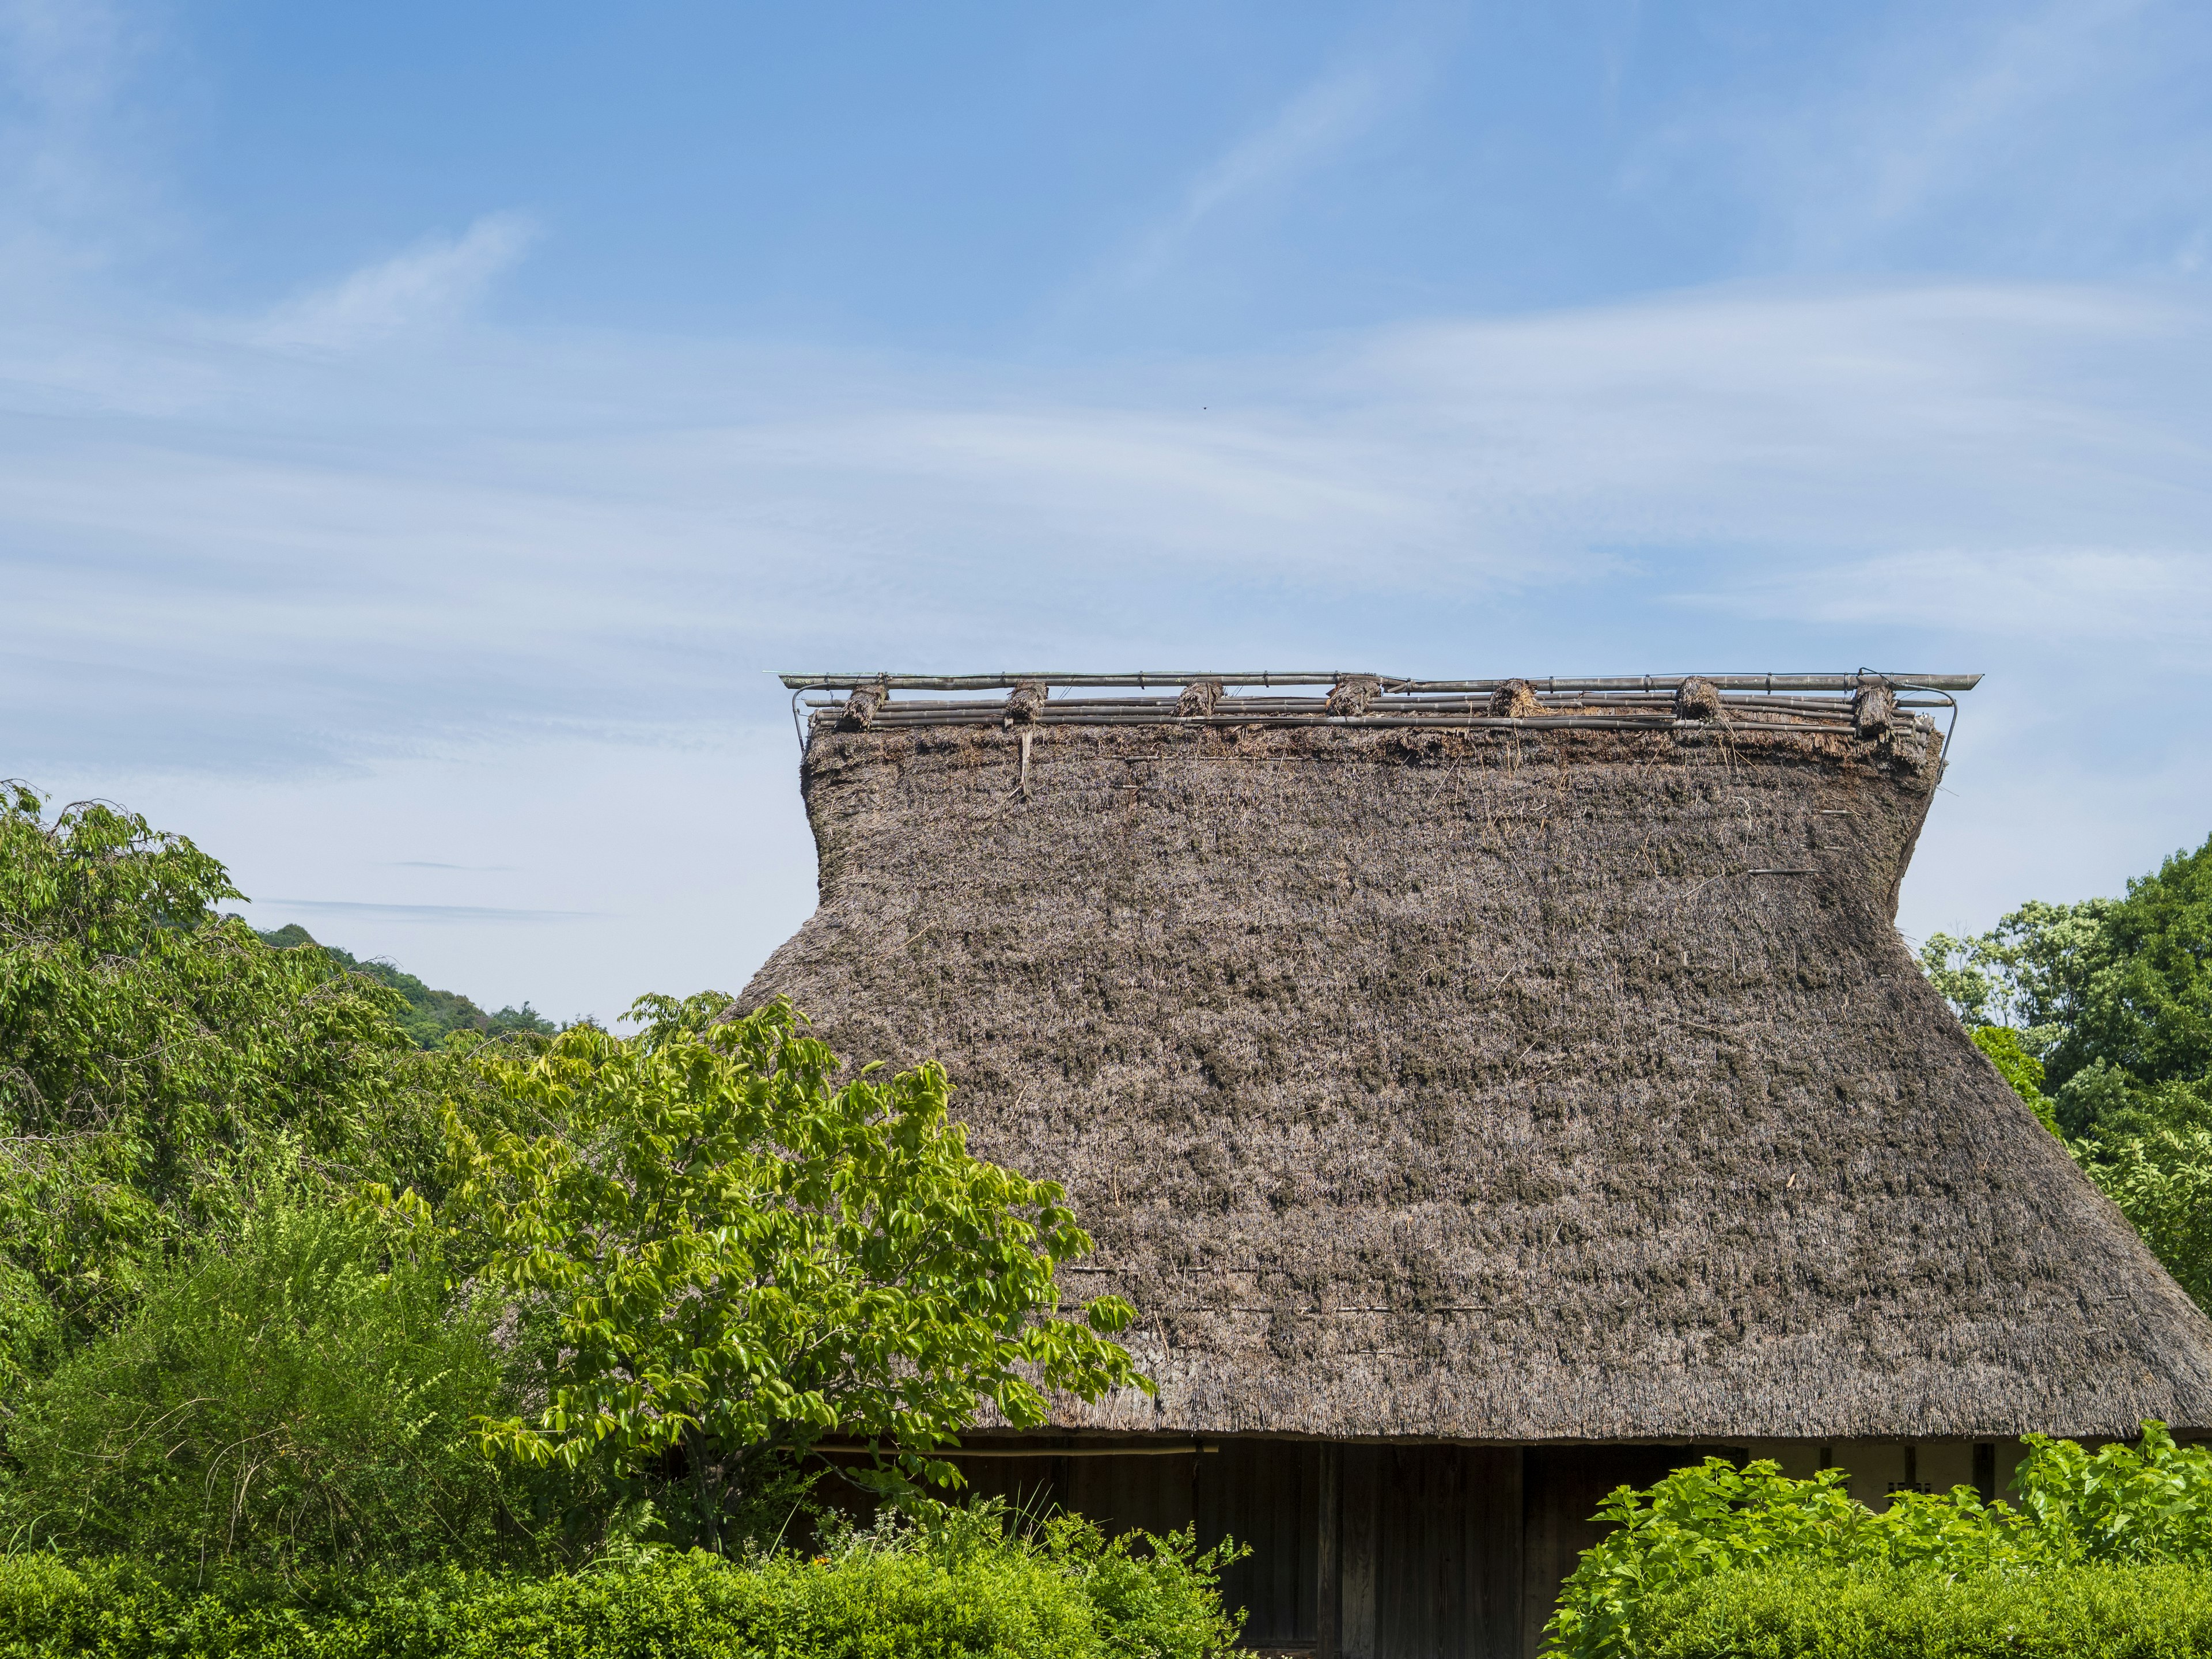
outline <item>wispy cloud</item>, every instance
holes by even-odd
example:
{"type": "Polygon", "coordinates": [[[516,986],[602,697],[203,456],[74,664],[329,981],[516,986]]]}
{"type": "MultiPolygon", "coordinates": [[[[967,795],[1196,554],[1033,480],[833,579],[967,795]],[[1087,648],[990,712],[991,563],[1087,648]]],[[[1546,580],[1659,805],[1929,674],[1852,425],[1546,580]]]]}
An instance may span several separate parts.
{"type": "Polygon", "coordinates": [[[1376,66],[1362,65],[1334,72],[1304,88],[1266,123],[1242,138],[1192,179],[1179,217],[1185,227],[1198,222],[1238,198],[1269,188],[1329,156],[1365,131],[1382,107],[1387,82],[1376,66]]]}
{"type": "Polygon", "coordinates": [[[131,105],[125,94],[156,54],[156,41],[144,18],[109,0],[0,0],[0,287],[16,295],[67,283],[126,249],[146,246],[173,223],[173,210],[144,178],[152,151],[145,112],[131,105]]]}
{"type": "Polygon", "coordinates": [[[1327,162],[1366,133],[1393,101],[1410,92],[1410,77],[1396,63],[1376,61],[1338,67],[1310,83],[1196,172],[1188,183],[1176,206],[1152,223],[1115,266],[1115,277],[1123,283],[1148,283],[1165,270],[1202,228],[1235,205],[1285,188],[1306,173],[1327,162]]]}
{"type": "Polygon", "coordinates": [[[501,213],[481,217],[457,239],[428,240],[403,254],[365,266],[337,283],[289,301],[240,331],[248,341],[266,349],[343,353],[455,320],[477,301],[497,276],[520,259],[536,234],[531,221],[518,213],[501,213]]]}
{"type": "Polygon", "coordinates": [[[2000,640],[2032,640],[2077,654],[2100,647],[2125,645],[2135,673],[2163,667],[2195,674],[2203,671],[2205,641],[2212,637],[2212,545],[2162,551],[2093,547],[1977,550],[1912,549],[1770,574],[1743,574],[1726,590],[1685,593],[1681,601],[1756,620],[1808,619],[1832,626],[1914,630],[1937,627],[1947,633],[2000,640]]]}
{"type": "Polygon", "coordinates": [[[2044,0],[2027,5],[1970,1],[1945,8],[1901,8],[1887,25],[1853,30],[1817,60],[1816,79],[1795,72],[1734,86],[1661,128],[1631,172],[1644,185],[1712,165],[1747,190],[1761,209],[1765,255],[1801,269],[1937,268],[2052,272],[2184,270],[2209,221],[2201,181],[2212,160],[2197,112],[2212,63],[2212,15],[2187,0],[2044,0]]]}
{"type": "Polygon", "coordinates": [[[255,909],[356,917],[367,920],[438,924],[535,923],[572,921],[596,916],[597,912],[559,909],[536,909],[441,904],[397,903],[283,898],[272,898],[250,902],[255,909]]]}
{"type": "Polygon", "coordinates": [[[2016,617],[2045,641],[2109,640],[2132,592],[2181,629],[2212,544],[2212,422],[2198,391],[2212,368],[2212,309],[2117,289],[1928,286],[1706,290],[1662,301],[1387,330],[1291,356],[1180,364],[1144,378],[774,355],[700,343],[459,337],[435,356],[228,359],[222,413],[16,422],[0,451],[0,574],[27,641],[0,665],[26,745],[52,753],[123,752],[193,766],[347,764],[416,747],[578,730],[681,741],[756,695],[749,672],[809,654],[872,661],[1060,642],[1090,658],[1343,622],[1362,606],[1464,628],[1505,599],[1617,577],[1693,598],[1724,572],[1735,615],[1865,632],[1933,617],[1971,635],[2008,566],[2036,592],[2081,592],[2016,617]]]}
{"type": "MultiPolygon", "coordinates": [[[[173,408],[86,396],[68,421],[41,417],[39,386],[0,384],[0,586],[17,647],[0,659],[11,771],[111,793],[118,773],[191,782],[209,799],[326,792],[325,824],[345,827],[349,868],[424,845],[521,864],[495,896],[534,908],[416,902],[448,896],[431,873],[368,890],[392,897],[264,902],[268,926],[295,916],[344,918],[349,940],[458,961],[470,933],[568,927],[568,906],[633,918],[655,881],[653,939],[683,931],[713,870],[729,890],[686,975],[694,983],[742,980],[743,954],[804,908],[805,849],[777,666],[969,666],[1019,659],[1099,667],[1307,656],[1403,672],[1912,665],[1994,671],[1960,737],[1975,777],[2028,770],[2055,789],[2107,752],[2111,734],[2055,746],[2032,684],[2054,661],[2200,703],[2212,626],[2212,307],[2184,291],[1946,283],[1711,289],[1626,305],[1431,321],[1294,352],[1114,370],[757,350],[725,342],[529,335],[462,325],[434,352],[270,353],[209,343],[204,331],[149,345],[155,369],[210,388],[173,408]],[[587,858],[557,845],[587,809],[606,819],[587,858]],[[462,835],[436,817],[472,790],[480,824],[462,835]],[[653,758],[611,787],[611,757],[653,758]]],[[[2078,842],[2114,882],[2212,810],[2205,743],[2136,779],[2099,776],[2078,842]]],[[[568,1006],[615,1006],[611,988],[670,982],[626,920],[527,935],[589,941],[562,994],[568,1006]]],[[[294,837],[270,839],[241,886],[311,896],[322,878],[294,837]]],[[[1928,843],[1925,877],[1980,891],[1998,878],[1948,828],[1928,843]]],[[[1984,910],[2041,879],[2032,850],[2006,865],[1984,910]]],[[[118,398],[143,376],[126,354],[103,368],[118,398]]],[[[285,811],[239,812],[248,841],[285,811]]],[[[33,372],[0,318],[0,358],[33,372]]]]}

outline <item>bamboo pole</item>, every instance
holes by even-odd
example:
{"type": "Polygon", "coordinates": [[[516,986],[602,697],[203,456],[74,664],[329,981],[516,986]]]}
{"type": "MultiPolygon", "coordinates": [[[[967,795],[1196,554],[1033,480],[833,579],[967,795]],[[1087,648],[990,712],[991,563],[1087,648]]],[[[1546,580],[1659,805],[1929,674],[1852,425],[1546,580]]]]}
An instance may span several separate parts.
{"type": "MultiPolygon", "coordinates": [[[[1201,680],[1218,680],[1227,686],[1332,685],[1356,671],[1146,672],[1109,674],[1029,672],[972,675],[919,675],[882,672],[844,673],[782,673],[780,679],[788,690],[850,690],[879,684],[890,690],[945,690],[1008,689],[1027,681],[1067,687],[1179,688],[1201,680]]],[[[1691,678],[1707,680],[1723,691],[1847,691],[1874,684],[1942,691],[1972,690],[1982,675],[1863,672],[1847,674],[1726,673],[1594,678],[1528,678],[1524,682],[1537,692],[1599,691],[1670,691],[1691,678]]],[[[1426,681],[1380,675],[1384,693],[1489,693],[1511,683],[1506,678],[1426,681]]]]}

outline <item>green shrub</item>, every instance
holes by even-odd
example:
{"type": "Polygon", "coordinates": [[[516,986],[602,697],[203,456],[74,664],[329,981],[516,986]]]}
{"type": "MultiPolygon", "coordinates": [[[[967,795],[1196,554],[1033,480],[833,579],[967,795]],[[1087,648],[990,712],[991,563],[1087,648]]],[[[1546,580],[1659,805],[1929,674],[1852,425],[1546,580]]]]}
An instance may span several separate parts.
{"type": "Polygon", "coordinates": [[[1620,1659],[1644,1652],[1635,1638],[1648,1604],[1719,1575],[1904,1571],[1936,1581],[2027,1582],[2033,1574],[2095,1564],[2212,1565],[2212,1455],[2201,1446],[2178,1447],[2161,1424],[2145,1423],[2141,1445],[2111,1444],[2090,1454],[2075,1443],[2027,1436],[2029,1452],[2014,1480],[2021,1506],[1984,1503],[1971,1487],[1941,1495],[1900,1493],[1879,1514],[1852,1500],[1837,1469],[1805,1481],[1785,1478],[1770,1461],[1739,1468],[1717,1457],[1669,1474],[1644,1492],[1618,1488],[1600,1508],[1612,1531],[1582,1555],[1547,1629],[1550,1652],[1571,1659],[1620,1659]]]}
{"type": "Polygon", "coordinates": [[[1838,1568],[1733,1571],[1685,1583],[1650,1597],[1638,1608],[1626,1648],[1638,1659],[2170,1659],[2212,1654],[2212,1573],[2198,1567],[2167,1565],[2062,1566],[2030,1573],[1987,1573],[1959,1580],[1926,1569],[1838,1568]]]}
{"type": "Polygon", "coordinates": [[[477,1557],[498,1547],[502,1475],[478,1446],[474,1418],[507,1408],[500,1357],[483,1317],[452,1307],[428,1231],[411,1239],[380,1218],[281,1206],[252,1216],[236,1236],[157,1273],[145,1302],[117,1331],[86,1347],[32,1390],[7,1431],[13,1474],[0,1489],[0,1512],[17,1545],[59,1545],[75,1552],[128,1551],[160,1567],[227,1559],[288,1571],[307,1564],[423,1560],[450,1551],[477,1557]]]}
{"type": "Polygon", "coordinates": [[[2212,1567],[2212,1451],[2203,1445],[2177,1446],[2162,1424],[2146,1421],[2138,1447],[2112,1443],[2091,1454],[2072,1441],[2027,1437],[2030,1450],[2014,1481],[2027,1524],[2052,1558],[2069,1562],[2153,1563],[2179,1562],[2212,1567]]]}
{"type": "Polygon", "coordinates": [[[431,1569],[409,1573],[312,1574],[285,1582],[261,1573],[218,1572],[203,1589],[128,1560],[68,1565],[50,1554],[0,1559],[0,1653],[19,1659],[98,1653],[106,1659],[1210,1659],[1228,1653],[1236,1632],[1213,1588],[1221,1552],[1196,1553],[1188,1534],[1146,1542],[1109,1541],[1072,1516],[1019,1534],[1005,1527],[1003,1511],[988,1506],[845,1535],[823,1556],[773,1555],[735,1563],[699,1553],[647,1555],[580,1573],[553,1576],[431,1569]]]}

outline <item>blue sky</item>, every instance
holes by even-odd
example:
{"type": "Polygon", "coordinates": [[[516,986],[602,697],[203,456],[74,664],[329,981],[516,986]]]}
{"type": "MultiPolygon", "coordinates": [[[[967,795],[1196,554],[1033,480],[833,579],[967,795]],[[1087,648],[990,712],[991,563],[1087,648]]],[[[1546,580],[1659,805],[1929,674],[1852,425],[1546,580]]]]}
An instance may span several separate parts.
{"type": "Polygon", "coordinates": [[[1886,667],[1984,671],[1904,900],[1906,930],[1984,926],[2020,898],[2104,892],[2212,829],[2204,660],[2212,615],[2212,10],[2178,3],[1456,6],[298,6],[0,0],[0,772],[131,803],[228,858],[263,924],[289,920],[485,999],[610,1017],[641,989],[736,988],[812,902],[781,666],[1121,667],[1269,659],[1449,674],[1886,667]]]}

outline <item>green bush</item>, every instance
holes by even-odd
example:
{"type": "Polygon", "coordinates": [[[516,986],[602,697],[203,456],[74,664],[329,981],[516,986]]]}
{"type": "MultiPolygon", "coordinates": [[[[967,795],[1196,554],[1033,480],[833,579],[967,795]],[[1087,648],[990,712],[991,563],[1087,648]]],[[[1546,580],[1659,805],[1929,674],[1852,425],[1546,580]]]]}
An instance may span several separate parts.
{"type": "Polygon", "coordinates": [[[1006,1528],[1002,1510],[937,1509],[927,1524],[896,1521],[842,1538],[824,1556],[774,1555],[734,1563],[698,1553],[649,1555],[577,1574],[548,1577],[432,1569],[408,1574],[319,1574],[283,1582],[264,1574],[216,1573],[203,1589],[127,1560],[70,1565],[49,1554],[0,1559],[0,1652],[18,1659],[94,1653],[108,1659],[1188,1659],[1226,1655],[1236,1635],[1213,1588],[1221,1552],[1197,1553],[1188,1534],[1143,1543],[1105,1540],[1080,1520],[1064,1516],[1024,1534],[1006,1528]]]}
{"type": "Polygon", "coordinates": [[[17,1545],[58,1545],[76,1552],[127,1551],[156,1565],[234,1560],[276,1570],[378,1559],[423,1561],[451,1551],[477,1559],[501,1547],[503,1475],[480,1448],[474,1419],[510,1408],[487,1317],[451,1305],[429,1229],[410,1237],[386,1220],[327,1208],[264,1210],[187,1261],[158,1271],[147,1298],[118,1330],[86,1347],[31,1389],[7,1431],[11,1474],[0,1486],[0,1514],[17,1545]]]}
{"type": "Polygon", "coordinates": [[[1638,1608],[1626,1648],[1638,1659],[2171,1659],[2212,1654],[2212,1573],[2191,1565],[2104,1565],[2057,1567],[2031,1573],[1988,1573],[1960,1580],[1925,1569],[1767,1569],[1730,1571],[1692,1582],[1653,1596],[1638,1608]]]}
{"type": "Polygon", "coordinates": [[[2094,1565],[2212,1565],[2212,1451],[2176,1445],[2162,1425],[2148,1422],[2138,1447],[2112,1443],[2091,1454],[2075,1443],[2033,1436],[2015,1482],[2021,1504],[1984,1504],[1971,1487],[1941,1495],[1900,1493],[1879,1514],[1851,1499],[1837,1469],[1805,1481],[1788,1479],[1769,1461],[1739,1468],[1717,1457],[1669,1474],[1644,1492],[1620,1487],[1600,1508],[1613,1530],[1581,1556],[1547,1630],[1549,1652],[1568,1659],[1641,1659],[1643,1626],[1651,1605],[1720,1576],[1904,1573],[1933,1583],[2035,1583],[2035,1575],[2094,1565]]]}

